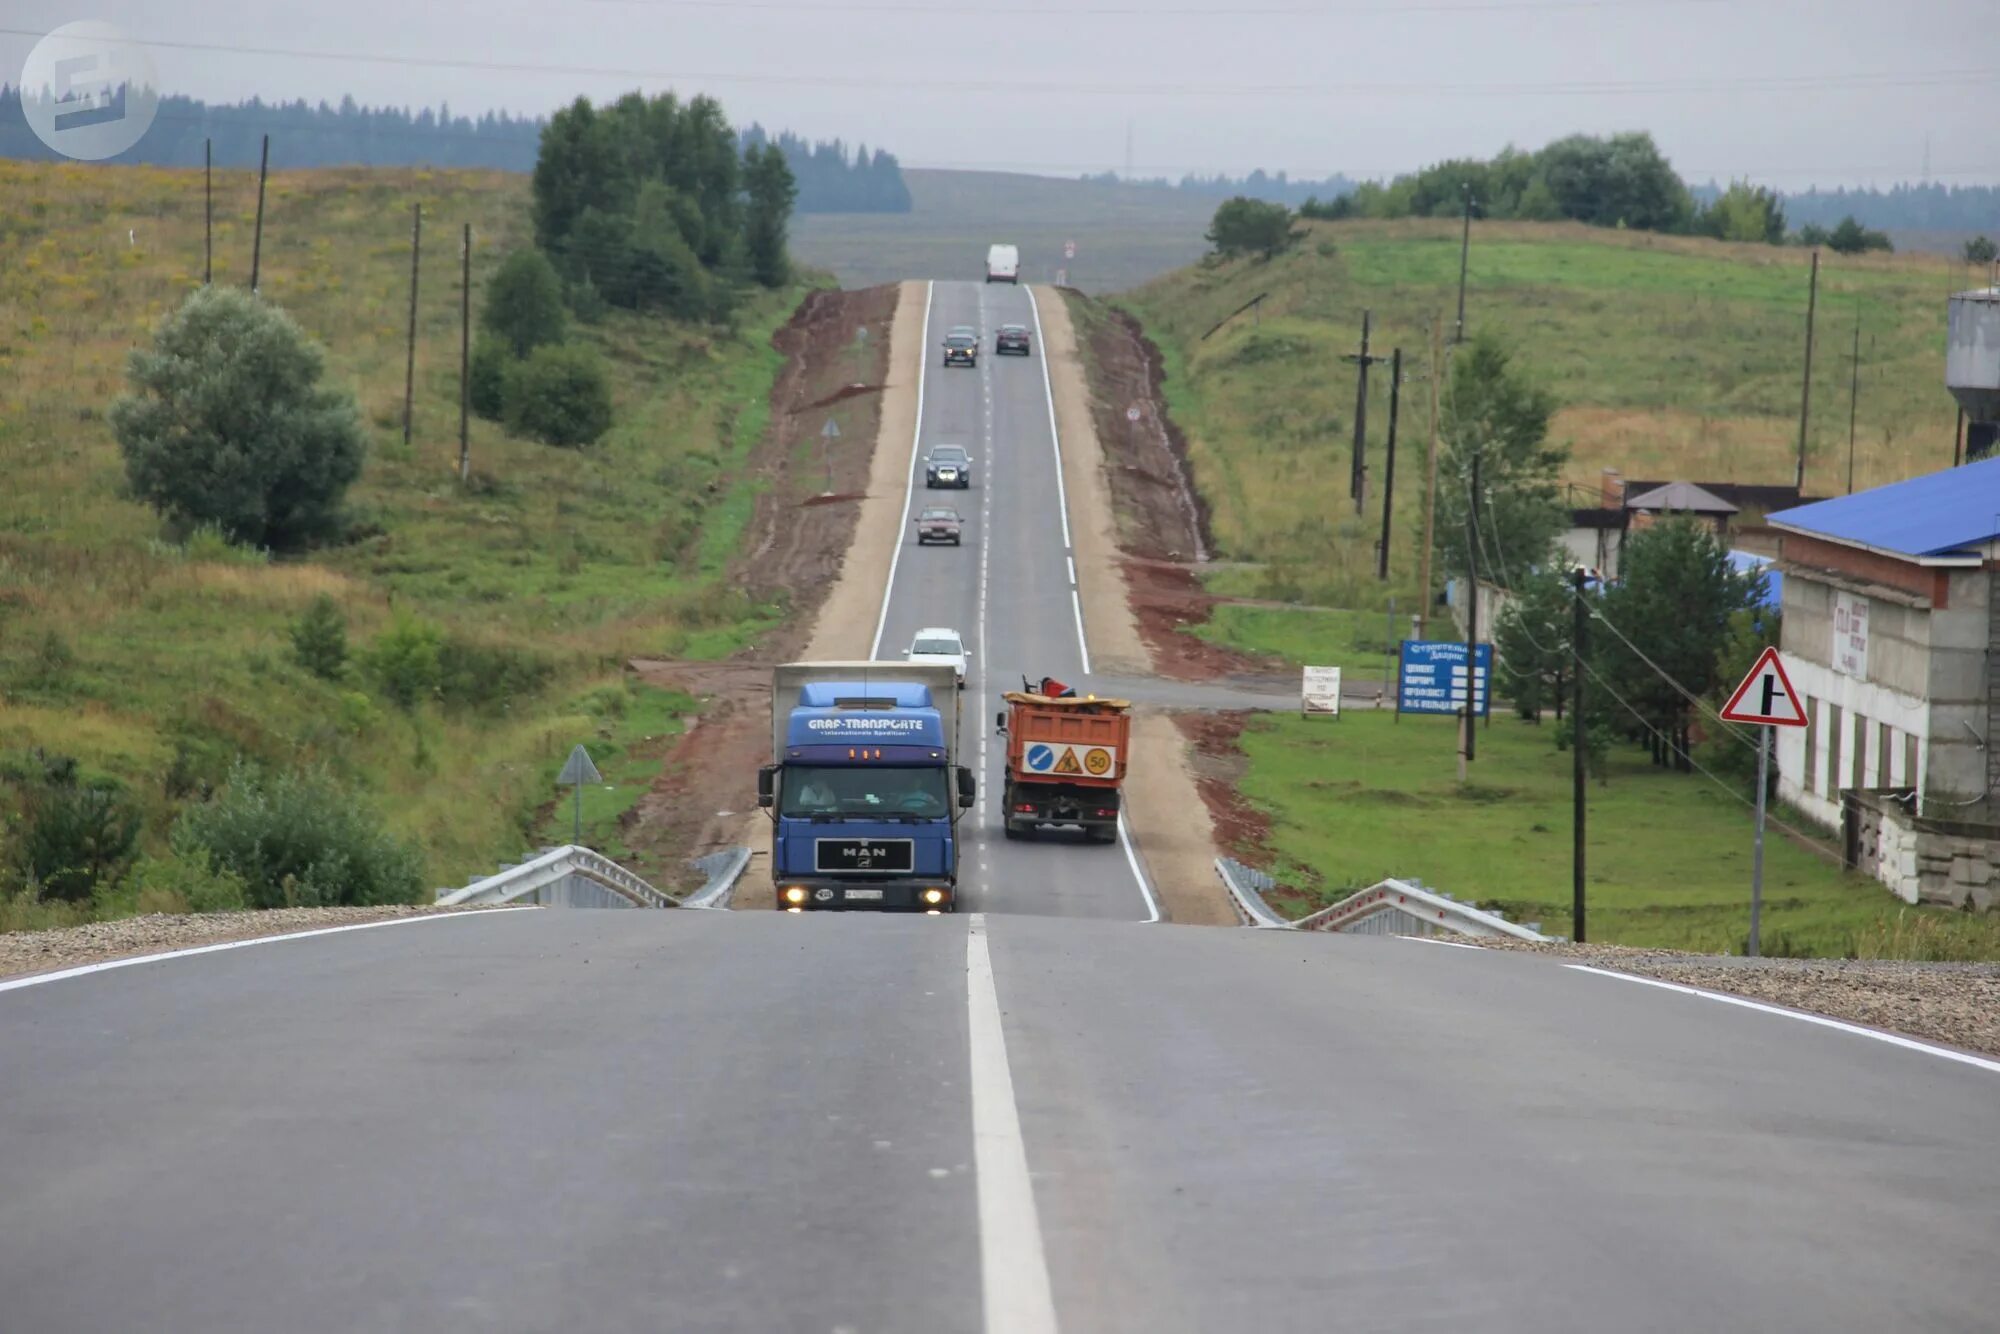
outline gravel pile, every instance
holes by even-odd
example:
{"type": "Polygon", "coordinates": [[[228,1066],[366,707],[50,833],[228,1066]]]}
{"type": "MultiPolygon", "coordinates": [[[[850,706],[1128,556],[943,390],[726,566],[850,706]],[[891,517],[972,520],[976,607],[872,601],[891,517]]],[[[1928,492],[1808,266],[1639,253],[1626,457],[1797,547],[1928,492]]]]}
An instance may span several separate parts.
{"type": "Polygon", "coordinates": [[[374,907],[319,907],[207,914],[171,915],[158,914],[49,930],[0,934],[0,977],[59,969],[119,958],[314,929],[412,916],[485,909],[420,906],[382,906],[374,907]]]}
{"type": "Polygon", "coordinates": [[[1480,941],[1484,946],[1552,955],[1576,962],[1736,995],[1991,1055],[2000,1055],[2000,963],[1927,963],[1879,960],[1817,960],[1706,955],[1606,945],[1547,944],[1507,939],[1480,941]]]}

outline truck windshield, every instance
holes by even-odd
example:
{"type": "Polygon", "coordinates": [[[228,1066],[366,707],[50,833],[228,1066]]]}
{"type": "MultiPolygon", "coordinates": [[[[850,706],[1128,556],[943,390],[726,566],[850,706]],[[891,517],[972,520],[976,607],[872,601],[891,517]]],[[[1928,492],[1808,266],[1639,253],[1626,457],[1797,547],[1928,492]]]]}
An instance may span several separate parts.
{"type": "Polygon", "coordinates": [[[828,817],[910,816],[920,818],[941,818],[949,813],[946,772],[942,767],[842,766],[793,765],[785,767],[780,815],[793,818],[828,817]]]}

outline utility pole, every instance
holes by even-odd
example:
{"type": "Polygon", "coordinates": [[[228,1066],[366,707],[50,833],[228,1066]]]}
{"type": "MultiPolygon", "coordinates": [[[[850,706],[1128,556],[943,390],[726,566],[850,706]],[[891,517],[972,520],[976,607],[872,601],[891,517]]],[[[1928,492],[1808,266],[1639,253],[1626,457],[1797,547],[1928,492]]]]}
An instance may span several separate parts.
{"type": "Polygon", "coordinates": [[[403,443],[406,450],[411,446],[412,432],[414,362],[418,323],[418,300],[421,229],[421,204],[416,202],[413,206],[413,223],[410,296],[406,361],[406,389],[403,416],[403,443]]]}
{"type": "Polygon", "coordinates": [[[1386,582],[1389,576],[1390,545],[1395,459],[1398,427],[1401,374],[1401,351],[1399,346],[1392,350],[1391,363],[1392,387],[1384,476],[1382,523],[1378,565],[1378,578],[1386,582]]]}
{"type": "Polygon", "coordinates": [[[1573,766],[1573,939],[1578,944],[1586,942],[1586,734],[1583,679],[1586,654],[1587,617],[1585,603],[1585,572],[1580,566],[1572,571],[1573,601],[1571,711],[1573,766]]]}
{"type": "Polygon", "coordinates": [[[461,379],[459,477],[462,484],[469,479],[469,360],[470,260],[472,245],[472,228],[467,222],[463,225],[462,244],[461,309],[461,379]]]}
{"type": "Polygon", "coordinates": [[[259,289],[261,258],[261,243],[264,220],[269,151],[269,134],[262,136],[257,208],[253,244],[253,262],[250,285],[250,289],[254,295],[259,289]]]}
{"type": "Polygon", "coordinates": [[[1803,494],[1808,432],[1813,351],[1819,253],[1817,249],[1812,252],[1809,294],[1809,302],[1805,342],[1804,369],[1798,451],[1795,475],[1795,486],[1803,494]]]}
{"type": "Polygon", "coordinates": [[[1479,589],[1478,556],[1479,542],[1477,517],[1479,496],[1480,453],[1476,451],[1472,454],[1467,517],[1468,552],[1467,642],[1463,745],[1461,751],[1460,775],[1463,782],[1467,764],[1476,758],[1475,730],[1477,688],[1478,606],[1479,589]]]}
{"type": "Polygon", "coordinates": [[[1858,406],[1858,376],[1861,322],[1860,304],[1857,299],[1851,363],[1850,418],[1849,427],[1849,452],[1847,474],[1847,494],[1852,495],[1854,488],[1856,425],[1858,406]]]}
{"type": "Polygon", "coordinates": [[[1466,288],[1469,261],[1469,236],[1473,205],[1471,186],[1463,186],[1464,204],[1461,255],[1461,269],[1459,280],[1456,330],[1453,342],[1457,345],[1463,342],[1465,331],[1466,288]]]}
{"type": "Polygon", "coordinates": [[[1434,313],[1430,331],[1429,394],[1429,430],[1424,532],[1420,561],[1421,566],[1417,631],[1420,640],[1426,637],[1433,598],[1431,579],[1439,437],[1439,382],[1442,372],[1441,317],[1434,313]]]}
{"type": "Polygon", "coordinates": [[[212,285],[212,261],[213,257],[212,236],[212,139],[204,138],[204,194],[205,212],[204,235],[205,258],[204,271],[204,286],[212,285]]]}
{"type": "Polygon", "coordinates": [[[1357,516],[1363,512],[1365,504],[1365,445],[1368,381],[1368,371],[1372,365],[1388,359],[1369,356],[1371,312],[1364,309],[1360,351],[1359,355],[1342,358],[1356,363],[1358,379],[1351,476],[1351,497],[1355,502],[1357,516]]]}

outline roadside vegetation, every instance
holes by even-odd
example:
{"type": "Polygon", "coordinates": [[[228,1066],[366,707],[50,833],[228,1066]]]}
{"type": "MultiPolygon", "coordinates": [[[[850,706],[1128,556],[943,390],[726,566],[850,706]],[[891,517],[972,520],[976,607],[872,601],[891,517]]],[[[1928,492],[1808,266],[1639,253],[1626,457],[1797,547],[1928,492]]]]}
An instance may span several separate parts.
{"type": "MultiPolygon", "coordinates": [[[[467,479],[459,481],[458,227],[471,223],[475,315],[504,257],[534,250],[531,191],[516,175],[400,169],[277,172],[270,182],[259,297],[228,289],[248,273],[255,175],[216,173],[215,286],[204,291],[201,171],[1,162],[0,455],[10,465],[0,527],[0,930],[188,908],[421,900],[552,833],[553,776],[573,743],[591,744],[615,793],[587,795],[586,813],[601,838],[645,787],[693,700],[626,682],[629,657],[726,657],[777,622],[783,607],[740,593],[725,576],[758,496],[743,464],[764,430],[781,358],[770,342],[805,290],[786,273],[754,273],[747,248],[709,278],[728,301],[698,321],[609,307],[563,316],[558,347],[601,374],[602,398],[570,377],[533,396],[611,419],[575,436],[472,419],[467,479]],[[282,400],[339,447],[247,465],[238,485],[197,487],[173,450],[228,426],[218,408],[232,398],[250,415],[282,400]],[[177,330],[209,317],[270,337],[288,391],[183,393],[164,357],[177,330]],[[425,210],[413,422],[405,447],[402,422],[412,203],[425,210]]],[[[266,447],[286,433],[254,429],[244,438],[266,447]]]]}
{"type": "MultiPolygon", "coordinates": [[[[1360,710],[1334,721],[1270,714],[1253,720],[1240,741],[1249,762],[1241,791],[1271,817],[1267,859],[1294,894],[1287,909],[1297,915],[1388,877],[1413,878],[1561,936],[1571,933],[1571,759],[1548,744],[1548,728],[1497,713],[1481,730],[1468,783],[1458,784],[1454,721],[1360,710]]],[[[1594,942],[1740,954],[1747,932],[1752,831],[1742,802],[1712,785],[1658,767],[1637,747],[1613,747],[1590,791],[1588,870],[1589,938],[1594,942]]],[[[2000,957],[2000,918],[1899,904],[1871,879],[1843,873],[1831,840],[1791,838],[1773,827],[1766,843],[1763,953],[1826,957],[1981,959],[2000,957]]]]}

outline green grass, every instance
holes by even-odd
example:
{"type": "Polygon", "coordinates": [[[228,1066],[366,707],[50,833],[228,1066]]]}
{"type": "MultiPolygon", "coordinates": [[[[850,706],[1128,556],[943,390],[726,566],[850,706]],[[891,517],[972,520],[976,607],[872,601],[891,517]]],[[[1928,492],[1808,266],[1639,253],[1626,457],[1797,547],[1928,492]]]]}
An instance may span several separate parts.
{"type": "MultiPolygon", "coordinates": [[[[1373,609],[1392,591],[1404,607],[1415,591],[1428,419],[1428,324],[1435,315],[1450,323],[1456,299],[1458,228],[1445,222],[1314,223],[1301,243],[1274,259],[1199,264],[1162,277],[1121,297],[1163,351],[1169,408],[1189,439],[1195,481],[1212,508],[1218,557],[1259,567],[1260,575],[1236,574],[1238,594],[1373,609]],[[1375,580],[1373,548],[1382,520],[1377,498],[1358,516],[1345,494],[1356,377],[1340,358],[1355,351],[1363,310],[1373,312],[1372,352],[1402,347],[1406,362],[1389,585],[1375,580]],[[1210,326],[1262,292],[1261,318],[1244,314],[1204,341],[1210,326]]],[[[1793,477],[1808,258],[1796,250],[1557,225],[1478,224],[1472,238],[1467,326],[1499,333],[1562,404],[1551,435],[1573,452],[1568,474],[1594,500],[1601,468],[1640,478],[1786,483],[1793,477]]],[[[1850,341],[1857,311],[1864,322],[1855,475],[1861,487],[1933,470],[1949,462],[1955,409],[1940,387],[1946,293],[1972,280],[1964,267],[1937,256],[1823,256],[1807,489],[1824,495],[1845,490],[1850,341]]],[[[1370,399],[1370,479],[1380,485],[1387,420],[1387,371],[1377,371],[1370,399]]]]}
{"type": "MultiPolygon", "coordinates": [[[[1283,883],[1300,888],[1311,905],[1324,905],[1387,877],[1413,878],[1559,935],[1571,933],[1571,760],[1550,743],[1548,728],[1498,716],[1481,732],[1468,786],[1456,781],[1456,737],[1451,720],[1356,712],[1337,721],[1272,715],[1255,720],[1241,740],[1250,764],[1240,790],[1272,818],[1271,850],[1283,883]]],[[[1703,777],[1657,771],[1637,749],[1618,747],[1611,752],[1608,784],[1589,786],[1588,905],[1592,942],[1740,953],[1747,929],[1752,829],[1747,807],[1703,777]]],[[[1930,909],[1906,909],[1871,879],[1843,873],[1835,862],[1773,831],[1766,843],[1764,937],[1789,953],[1828,955],[2000,958],[2000,920],[1930,909]]]]}
{"type": "MultiPolygon", "coordinates": [[[[674,868],[660,865],[629,844],[623,819],[648,792],[662,770],[665,754],[684,729],[683,718],[697,710],[697,702],[685,693],[641,685],[599,687],[572,703],[580,740],[593,759],[603,781],[582,787],[582,842],[645,875],[660,877],[656,882],[669,886],[674,868]]],[[[538,827],[540,845],[570,843],[575,829],[574,793],[561,797],[544,811],[538,827]]]]}
{"type": "Polygon", "coordinates": [[[1277,657],[1295,665],[1341,666],[1351,678],[1377,678],[1382,676],[1400,638],[1408,635],[1408,618],[1398,615],[1393,639],[1387,614],[1319,608],[1277,608],[1223,603],[1216,606],[1207,622],[1187,628],[1187,632],[1214,643],[1277,657]]]}
{"type": "MultiPolygon", "coordinates": [[[[146,846],[158,847],[181,799],[166,783],[175,764],[213,780],[238,753],[273,764],[322,763],[380,807],[394,830],[423,846],[432,884],[458,884],[534,839],[568,748],[603,736],[606,721],[576,702],[620,681],[630,656],[724,657],[752,642],[784,614],[783,605],[753,602],[726,577],[757,495],[745,461],[766,430],[770,390],[783,360],[769,343],[803,289],[751,294],[730,328],[693,328],[621,314],[580,330],[611,366],[618,423],[589,450],[553,450],[472,421],[470,486],[458,484],[458,232],[472,223],[474,295],[509,248],[528,242],[527,180],[501,173],[355,169],[274,173],[271,182],[260,289],[326,348],[329,383],[355,393],[372,440],[367,470],[348,498],[368,537],[300,560],[276,562],[207,541],[169,545],[154,514],[123,494],[122,464],[103,412],[123,386],[124,357],[201,278],[203,200],[199,170],[0,162],[6,260],[0,263],[0,454],[10,478],[0,519],[0,752],[43,746],[124,781],[146,815],[146,846]],[[401,613],[432,619],[453,635],[549,662],[548,689],[488,710],[395,711],[360,672],[330,684],[291,663],[288,626],[322,592],[341,603],[356,651],[401,613]],[[401,421],[412,202],[425,213],[413,443],[403,446],[401,421]]],[[[247,278],[255,175],[217,173],[217,279],[247,278]]]]}
{"type": "Polygon", "coordinates": [[[1092,293],[1129,288],[1199,258],[1206,246],[1203,237],[1218,201],[1170,190],[995,172],[907,169],[904,174],[912,196],[912,211],[905,214],[808,214],[794,220],[791,244],[804,261],[835,273],[847,288],[916,278],[980,280],[989,243],[1006,242],[1020,246],[1024,281],[1052,282],[1059,267],[1067,269],[1070,283],[1092,293]],[[1077,243],[1077,259],[1064,260],[1062,246],[1071,239],[1077,243]]]}

